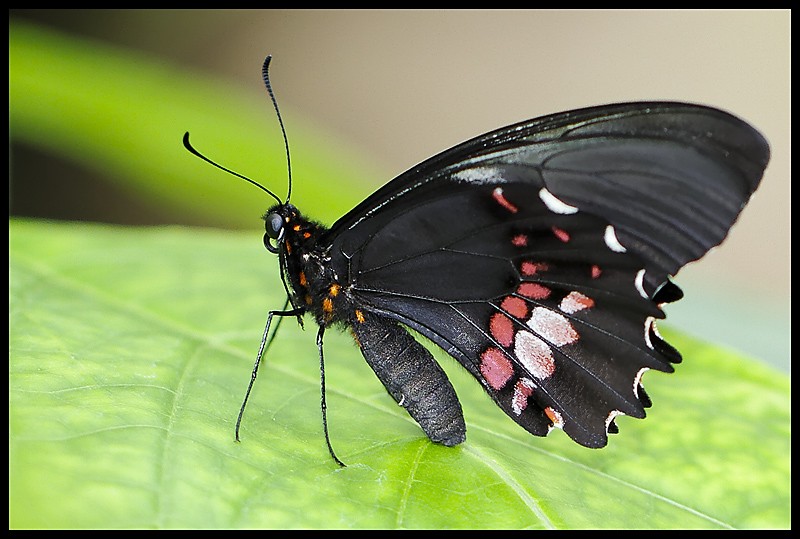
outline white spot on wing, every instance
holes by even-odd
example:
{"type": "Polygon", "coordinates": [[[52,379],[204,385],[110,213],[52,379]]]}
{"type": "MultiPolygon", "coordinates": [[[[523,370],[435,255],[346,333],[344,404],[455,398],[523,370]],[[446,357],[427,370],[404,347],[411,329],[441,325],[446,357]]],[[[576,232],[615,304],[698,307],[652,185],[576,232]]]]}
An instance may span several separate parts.
{"type": "Polygon", "coordinates": [[[567,204],[559,199],[545,188],[543,187],[539,192],[539,196],[550,211],[559,214],[573,214],[578,212],[578,208],[567,204]]]}
{"type": "Polygon", "coordinates": [[[556,346],[562,346],[576,341],[579,337],[577,332],[567,318],[560,314],[543,307],[537,307],[532,310],[530,319],[527,321],[527,325],[542,338],[556,346]]]}
{"type": "Polygon", "coordinates": [[[649,296],[645,290],[643,285],[644,281],[645,269],[640,269],[635,278],[635,285],[637,290],[644,299],[649,299],[649,296]]]}
{"type": "Polygon", "coordinates": [[[592,308],[594,305],[594,300],[576,291],[571,291],[568,295],[563,298],[559,306],[560,310],[568,314],[573,314],[582,310],[592,308]]]}
{"type": "Polygon", "coordinates": [[[512,411],[517,415],[521,415],[527,406],[527,399],[532,393],[535,386],[534,382],[532,380],[523,377],[515,384],[514,391],[514,395],[512,399],[512,411]]]}
{"type": "Polygon", "coordinates": [[[514,347],[514,352],[517,358],[523,366],[531,375],[540,380],[545,379],[552,375],[555,369],[554,361],[551,349],[544,341],[527,331],[518,331],[515,338],[514,347]]]}
{"type": "Polygon", "coordinates": [[[622,415],[626,415],[624,413],[618,410],[612,410],[607,417],[605,423],[606,432],[608,433],[609,426],[614,419],[618,416],[622,415]]]}
{"type": "Polygon", "coordinates": [[[644,336],[647,347],[651,349],[655,349],[653,345],[650,338],[650,334],[651,328],[655,328],[655,317],[650,316],[645,320],[644,329],[644,336]]]}
{"type": "Polygon", "coordinates": [[[605,230],[604,236],[604,240],[606,244],[612,251],[622,253],[626,252],[628,250],[623,246],[622,246],[618,239],[614,228],[612,225],[608,225],[605,230]]]}
{"type": "Polygon", "coordinates": [[[639,398],[638,390],[641,385],[641,381],[643,376],[649,369],[648,367],[643,367],[638,371],[636,376],[634,380],[633,389],[635,396],[639,398]]]}
{"type": "Polygon", "coordinates": [[[495,167],[477,167],[475,168],[463,169],[452,175],[452,179],[459,182],[469,183],[482,185],[483,184],[489,184],[504,183],[504,178],[495,167]]]}
{"type": "Polygon", "coordinates": [[[656,324],[655,319],[652,325],[652,330],[655,335],[660,339],[663,340],[663,338],[660,333],[656,324]]]}

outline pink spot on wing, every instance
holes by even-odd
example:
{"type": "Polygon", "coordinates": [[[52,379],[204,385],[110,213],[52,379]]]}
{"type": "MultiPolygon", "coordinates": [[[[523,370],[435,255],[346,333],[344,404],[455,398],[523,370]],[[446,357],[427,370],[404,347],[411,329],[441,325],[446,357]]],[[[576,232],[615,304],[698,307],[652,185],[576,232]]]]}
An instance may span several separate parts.
{"type": "Polygon", "coordinates": [[[484,378],[493,389],[498,390],[502,389],[514,373],[512,364],[505,356],[503,352],[496,348],[492,347],[481,353],[481,358],[480,371],[484,378]]]}
{"type": "Polygon", "coordinates": [[[511,403],[513,412],[517,415],[519,415],[527,408],[528,398],[532,395],[535,385],[529,378],[521,378],[516,383],[514,387],[514,392],[511,403]]]}
{"type": "Polygon", "coordinates": [[[520,295],[536,300],[540,300],[548,298],[553,290],[537,283],[524,282],[526,283],[521,283],[517,290],[520,295]]]}
{"type": "Polygon", "coordinates": [[[542,262],[537,262],[523,261],[521,265],[521,271],[523,275],[527,276],[531,276],[536,274],[540,272],[546,272],[549,268],[547,264],[542,262]]]}
{"type": "Polygon", "coordinates": [[[556,346],[563,346],[574,342],[579,339],[579,335],[567,318],[560,314],[543,307],[537,307],[532,310],[531,316],[527,324],[537,335],[556,346]]]}
{"type": "Polygon", "coordinates": [[[492,336],[502,345],[506,347],[510,346],[513,341],[514,333],[513,324],[512,320],[502,313],[494,313],[490,319],[490,331],[492,336]]]}
{"type": "Polygon", "coordinates": [[[601,275],[602,271],[599,266],[595,265],[592,265],[591,270],[591,278],[594,279],[598,278],[601,275]]]}
{"type": "Polygon", "coordinates": [[[523,247],[527,246],[528,242],[528,238],[527,235],[521,234],[517,234],[519,235],[515,235],[512,239],[512,244],[515,246],[519,247],[523,247]]]}
{"type": "Polygon", "coordinates": [[[528,331],[519,331],[516,336],[514,346],[514,353],[519,361],[531,375],[540,380],[547,378],[556,370],[551,348],[544,341],[528,331]]]}
{"type": "Polygon", "coordinates": [[[528,308],[526,302],[522,299],[517,297],[509,296],[502,301],[500,308],[515,317],[520,318],[525,318],[528,314],[528,308]]]}
{"type": "Polygon", "coordinates": [[[497,202],[511,213],[518,213],[518,208],[513,204],[506,199],[503,193],[503,189],[501,187],[497,187],[492,191],[492,196],[495,200],[497,202]]]}
{"type": "Polygon", "coordinates": [[[555,236],[561,241],[565,243],[569,241],[570,237],[569,233],[562,229],[554,226],[551,229],[555,236]]]}
{"type": "Polygon", "coordinates": [[[570,314],[586,309],[592,308],[595,304],[594,300],[576,291],[572,291],[561,300],[559,307],[563,312],[570,314]]]}

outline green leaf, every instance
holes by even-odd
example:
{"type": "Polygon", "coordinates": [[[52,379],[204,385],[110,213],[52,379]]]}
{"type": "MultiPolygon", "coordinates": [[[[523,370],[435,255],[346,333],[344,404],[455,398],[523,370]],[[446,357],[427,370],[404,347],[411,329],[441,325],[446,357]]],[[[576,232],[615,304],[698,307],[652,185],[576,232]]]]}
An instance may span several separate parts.
{"type": "Polygon", "coordinates": [[[647,373],[644,382],[655,404],[644,421],[619,417],[620,432],[604,450],[590,450],[573,443],[559,430],[544,438],[531,437],[506,417],[452,359],[439,355],[461,398],[468,425],[468,441],[453,449],[432,444],[385,392],[345,333],[326,333],[328,405],[332,444],[349,467],[341,469],[329,457],[322,434],[319,404],[319,369],[311,319],[304,332],[290,319],[285,321],[261,368],[243,423],[241,444],[233,441],[234,423],[249,376],[267,310],[284,304],[276,260],[261,248],[260,234],[178,228],[133,228],[11,220],[9,234],[9,528],[790,528],[790,381],[785,375],[728,351],[674,334],[666,335],[685,355],[675,374],[647,373]]]}

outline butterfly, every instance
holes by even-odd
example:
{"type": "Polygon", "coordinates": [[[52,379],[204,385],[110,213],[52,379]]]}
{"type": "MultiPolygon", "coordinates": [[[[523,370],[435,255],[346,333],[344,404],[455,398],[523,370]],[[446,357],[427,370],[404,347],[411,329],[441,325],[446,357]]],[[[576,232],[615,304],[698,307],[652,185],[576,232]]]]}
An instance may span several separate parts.
{"type": "MultiPolygon", "coordinates": [[[[365,359],[393,399],[406,410],[431,441],[451,447],[466,441],[464,413],[452,384],[429,350],[407,331],[411,328],[457,359],[508,417],[533,435],[542,436],[559,427],[574,441],[591,449],[605,446],[620,414],[642,419],[651,402],[641,382],[646,370],[672,372],[682,356],[660,336],[655,322],[665,317],[663,305],[682,298],[682,290],[670,280],[679,269],[721,243],[759,183],[769,159],[769,144],[755,128],[726,112],[705,106],[675,102],[633,102],[592,107],[531,119],[475,137],[422,162],[387,183],[328,228],[306,217],[291,202],[291,167],[286,201],[257,183],[208,160],[190,146],[187,132],[183,144],[199,157],[260,187],[277,201],[265,214],[264,247],[277,256],[287,299],[283,309],[270,312],[245,399],[237,421],[236,434],[265,348],[272,318],[311,315],[317,325],[325,439],[332,458],[342,466],[331,445],[326,418],[323,336],[334,325],[350,331],[365,359]]],[[[269,80],[267,56],[261,72],[278,117],[289,157],[285,131],[269,80]]]]}

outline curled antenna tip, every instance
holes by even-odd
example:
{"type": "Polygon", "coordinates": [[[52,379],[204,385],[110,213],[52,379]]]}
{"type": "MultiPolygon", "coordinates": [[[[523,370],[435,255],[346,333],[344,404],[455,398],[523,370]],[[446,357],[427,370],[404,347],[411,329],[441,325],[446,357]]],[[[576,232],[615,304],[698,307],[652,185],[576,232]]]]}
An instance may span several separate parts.
{"type": "Polygon", "coordinates": [[[248,182],[257,187],[275,199],[278,204],[282,204],[281,200],[271,191],[257,182],[219,164],[208,158],[202,154],[191,145],[189,141],[189,133],[187,130],[183,137],[183,145],[188,151],[199,158],[216,167],[248,182]]]}
{"type": "Polygon", "coordinates": [[[268,71],[269,67],[272,57],[271,55],[267,55],[264,61],[262,68],[262,77],[267,79],[268,75],[268,71]]]}
{"type": "Polygon", "coordinates": [[[291,160],[290,156],[288,140],[283,122],[275,96],[270,83],[268,71],[269,66],[272,56],[267,54],[262,69],[262,77],[267,91],[274,107],[284,141],[287,165],[288,181],[288,186],[286,199],[285,203],[288,204],[291,198],[292,186],[291,160]]]}

